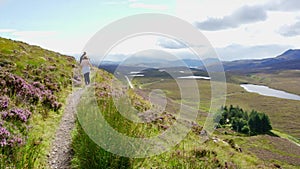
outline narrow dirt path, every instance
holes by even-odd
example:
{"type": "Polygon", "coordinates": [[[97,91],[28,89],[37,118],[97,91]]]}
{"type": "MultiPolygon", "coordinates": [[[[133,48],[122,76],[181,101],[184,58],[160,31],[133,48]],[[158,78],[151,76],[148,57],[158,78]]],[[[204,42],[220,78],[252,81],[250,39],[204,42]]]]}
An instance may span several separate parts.
{"type": "Polygon", "coordinates": [[[71,161],[73,153],[71,146],[71,142],[72,140],[71,136],[71,132],[75,126],[76,114],[75,116],[76,110],[76,106],[78,103],[80,99],[80,97],[83,91],[82,89],[79,90],[74,92],[68,96],[66,105],[63,116],[61,120],[59,128],[57,129],[54,141],[52,143],[52,147],[48,158],[48,162],[51,169],[67,169],[71,168],[71,161]]]}

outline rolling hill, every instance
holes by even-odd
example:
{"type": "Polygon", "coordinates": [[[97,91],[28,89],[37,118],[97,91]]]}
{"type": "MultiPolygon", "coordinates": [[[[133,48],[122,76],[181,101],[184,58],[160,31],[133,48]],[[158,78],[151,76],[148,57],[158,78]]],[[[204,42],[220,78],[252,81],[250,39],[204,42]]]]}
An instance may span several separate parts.
{"type": "Polygon", "coordinates": [[[62,115],[66,97],[70,92],[72,86],[73,68],[77,65],[75,60],[72,56],[67,56],[35,46],[23,42],[0,38],[0,158],[0,168],[47,168],[47,156],[53,138],[62,115]]]}
{"type": "Polygon", "coordinates": [[[225,71],[236,72],[254,73],[261,72],[285,70],[291,70],[300,69],[300,50],[298,49],[291,49],[289,50],[288,50],[282,54],[274,58],[270,58],[257,60],[240,60],[229,62],[225,62],[223,63],[225,71]]]}
{"type": "MultiPolygon", "coordinates": [[[[273,58],[259,59],[238,60],[232,61],[223,61],[224,70],[228,72],[247,73],[271,72],[283,70],[295,70],[300,69],[300,49],[290,49],[278,56],[273,58]]],[[[113,70],[120,65],[128,67],[146,67],[161,68],[180,67],[184,65],[184,64],[192,68],[197,68],[205,70],[205,67],[202,61],[193,59],[174,60],[170,61],[166,60],[163,58],[156,59],[146,58],[138,57],[140,58],[133,57],[133,58],[121,63],[122,62],[109,62],[105,61],[101,63],[100,68],[104,68],[108,70],[113,70]]],[[[206,66],[213,68],[217,60],[215,59],[208,59],[204,60],[205,64],[206,62],[206,66]]]]}
{"type": "MultiPolygon", "coordinates": [[[[73,76],[73,68],[79,67],[74,58],[17,41],[0,38],[0,118],[0,168],[48,168],[47,157],[51,143],[62,116],[65,105],[66,97],[71,91],[71,85],[73,76]],[[2,140],[8,141],[8,144],[2,140]]],[[[134,158],[122,157],[109,152],[97,145],[85,132],[78,120],[72,135],[72,143],[74,154],[72,161],[72,168],[276,168],[297,168],[299,164],[299,147],[288,140],[277,136],[264,135],[250,136],[237,133],[228,128],[220,128],[204,142],[200,141],[203,136],[201,136],[202,125],[201,121],[196,123],[182,122],[188,125],[192,124],[192,129],[182,142],[172,148],[169,152],[145,158],[134,158]]],[[[167,110],[157,117],[144,113],[143,117],[153,119],[153,123],[135,124],[125,119],[114,105],[112,97],[116,94],[128,93],[134,107],[139,110],[149,110],[150,104],[148,100],[131,89],[121,86],[112,94],[111,89],[114,75],[99,69],[94,71],[93,84],[86,91],[95,89],[96,101],[106,120],[118,131],[127,135],[144,138],[160,134],[169,128],[177,120],[174,112],[167,110]]],[[[278,56],[277,60],[288,63],[288,69],[299,57],[298,52],[290,51],[278,56]]],[[[85,106],[79,106],[78,116],[87,117],[94,114],[88,114],[85,106]]],[[[165,79],[165,83],[154,83],[148,86],[148,90],[157,85],[164,85],[170,89],[171,81],[165,79]]],[[[269,66],[275,65],[276,60],[268,62],[269,66]]],[[[201,81],[202,85],[208,86],[209,81],[201,81]]],[[[151,73],[159,73],[154,69],[147,69],[151,73]]],[[[91,101],[83,98],[79,104],[91,101]]],[[[172,90],[168,94],[173,94],[180,90],[172,90]]],[[[177,68],[168,68],[174,72],[177,68]]],[[[200,73],[199,69],[191,69],[200,73]]],[[[174,100],[170,106],[176,105],[174,100]]],[[[193,60],[188,62],[193,64],[193,60]]],[[[204,112],[204,117],[208,114],[204,112]]]]}

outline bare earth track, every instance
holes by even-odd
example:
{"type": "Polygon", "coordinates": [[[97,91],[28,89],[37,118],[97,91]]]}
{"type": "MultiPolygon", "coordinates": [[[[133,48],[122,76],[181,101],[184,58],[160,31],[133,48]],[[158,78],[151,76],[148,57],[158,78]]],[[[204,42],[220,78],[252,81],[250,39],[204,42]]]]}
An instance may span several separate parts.
{"type": "Polygon", "coordinates": [[[51,150],[48,158],[48,162],[51,169],[67,169],[71,168],[71,161],[73,152],[71,146],[71,140],[72,142],[71,133],[72,131],[75,126],[76,114],[75,116],[76,110],[76,106],[78,103],[82,94],[83,90],[78,90],[69,95],[67,99],[67,103],[64,112],[63,116],[61,120],[60,125],[56,132],[55,138],[52,144],[51,150]]]}

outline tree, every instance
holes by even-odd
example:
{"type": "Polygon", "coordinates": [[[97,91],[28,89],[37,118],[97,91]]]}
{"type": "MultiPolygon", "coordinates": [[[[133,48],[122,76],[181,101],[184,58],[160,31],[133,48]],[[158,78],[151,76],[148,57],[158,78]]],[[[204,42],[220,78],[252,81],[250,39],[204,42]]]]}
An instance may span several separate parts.
{"type": "Polygon", "coordinates": [[[256,134],[257,132],[258,126],[257,128],[258,124],[259,119],[256,118],[259,118],[257,112],[253,110],[252,110],[250,114],[248,123],[251,133],[256,134]]]}
{"type": "Polygon", "coordinates": [[[249,119],[248,112],[246,110],[243,115],[243,120],[244,118],[247,122],[249,119]]]}
{"type": "Polygon", "coordinates": [[[270,131],[272,129],[270,121],[268,116],[264,113],[259,113],[253,110],[250,115],[248,123],[249,125],[250,130],[252,134],[257,134],[266,133],[270,131]]]}
{"type": "Polygon", "coordinates": [[[221,108],[226,112],[228,112],[228,110],[227,106],[224,106],[224,108],[221,108]]]}
{"type": "Polygon", "coordinates": [[[261,132],[264,133],[268,132],[268,131],[272,130],[272,128],[271,123],[269,118],[266,114],[262,113],[261,116],[261,124],[262,128],[261,132]]]}
{"type": "Polygon", "coordinates": [[[233,118],[232,124],[232,128],[238,132],[241,132],[243,127],[246,126],[247,126],[247,121],[241,118],[240,118],[234,117],[236,118],[233,118]]]}
{"type": "Polygon", "coordinates": [[[241,130],[242,133],[249,134],[250,130],[249,126],[248,125],[244,125],[242,129],[241,130]]]}
{"type": "Polygon", "coordinates": [[[228,110],[226,106],[222,108],[218,117],[220,118],[219,123],[221,125],[231,124],[232,129],[238,132],[241,132],[247,134],[251,133],[252,134],[260,134],[269,132],[272,128],[269,117],[264,113],[261,113],[254,110],[253,109],[249,115],[248,116],[248,112],[243,110],[242,108],[239,108],[239,106],[235,107],[231,105],[230,106],[228,110]]]}
{"type": "Polygon", "coordinates": [[[227,124],[227,120],[229,115],[228,112],[227,106],[223,107],[223,105],[220,111],[218,111],[217,116],[215,119],[218,119],[219,117],[219,113],[221,117],[220,117],[219,121],[220,125],[224,125],[227,124]]]}

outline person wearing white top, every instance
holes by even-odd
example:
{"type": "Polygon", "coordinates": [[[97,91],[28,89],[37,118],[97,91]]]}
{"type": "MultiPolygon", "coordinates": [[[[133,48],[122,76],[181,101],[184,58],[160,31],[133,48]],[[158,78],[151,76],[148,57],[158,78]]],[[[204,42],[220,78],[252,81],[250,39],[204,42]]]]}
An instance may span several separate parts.
{"type": "Polygon", "coordinates": [[[85,55],[84,55],[81,60],[81,63],[80,64],[82,68],[82,72],[84,76],[86,86],[87,85],[91,84],[90,83],[90,75],[89,77],[90,73],[90,69],[92,66],[92,65],[89,60],[87,56],[85,55]]]}

